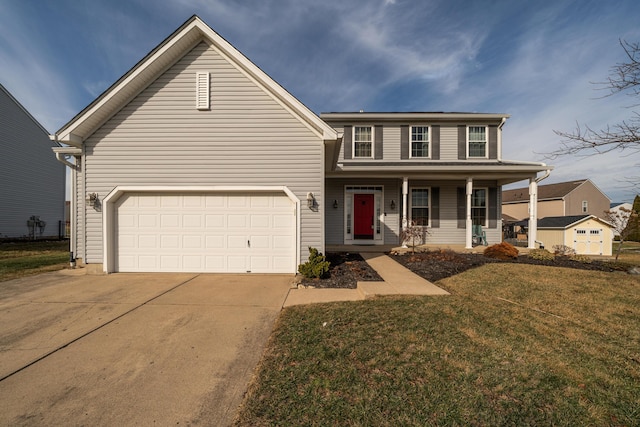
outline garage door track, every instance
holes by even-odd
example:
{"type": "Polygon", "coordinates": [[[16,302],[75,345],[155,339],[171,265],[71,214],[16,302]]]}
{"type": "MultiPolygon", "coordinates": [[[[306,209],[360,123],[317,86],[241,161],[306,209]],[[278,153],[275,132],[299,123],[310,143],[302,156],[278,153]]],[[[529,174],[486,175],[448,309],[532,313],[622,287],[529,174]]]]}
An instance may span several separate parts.
{"type": "Polygon", "coordinates": [[[119,274],[104,276],[88,276],[66,271],[0,283],[0,425],[175,425],[180,424],[227,425],[231,422],[288,292],[292,277],[288,275],[119,274]]]}

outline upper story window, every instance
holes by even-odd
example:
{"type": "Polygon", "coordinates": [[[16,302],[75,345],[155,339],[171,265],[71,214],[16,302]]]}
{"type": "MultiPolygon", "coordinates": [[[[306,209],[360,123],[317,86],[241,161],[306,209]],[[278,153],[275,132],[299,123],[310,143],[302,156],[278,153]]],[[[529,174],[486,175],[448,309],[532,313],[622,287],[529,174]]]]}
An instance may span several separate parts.
{"type": "Polygon", "coordinates": [[[468,157],[476,157],[487,158],[487,130],[486,126],[468,126],[468,157]]]}
{"type": "Polygon", "coordinates": [[[488,211],[488,190],[485,188],[473,189],[471,200],[471,211],[472,221],[473,225],[480,225],[484,227],[488,226],[487,225],[488,211]]]}
{"type": "Polygon", "coordinates": [[[373,126],[354,126],[353,131],[353,154],[354,158],[373,158],[373,126]]]}
{"type": "Polygon", "coordinates": [[[584,213],[588,213],[588,201],[582,201],[582,212],[584,213]]]}
{"type": "Polygon", "coordinates": [[[429,206],[430,208],[429,188],[412,188],[411,191],[410,219],[418,226],[429,226],[429,206]]]}
{"type": "Polygon", "coordinates": [[[410,137],[411,137],[410,146],[410,158],[426,158],[430,157],[430,137],[429,126],[411,126],[410,137]]]}

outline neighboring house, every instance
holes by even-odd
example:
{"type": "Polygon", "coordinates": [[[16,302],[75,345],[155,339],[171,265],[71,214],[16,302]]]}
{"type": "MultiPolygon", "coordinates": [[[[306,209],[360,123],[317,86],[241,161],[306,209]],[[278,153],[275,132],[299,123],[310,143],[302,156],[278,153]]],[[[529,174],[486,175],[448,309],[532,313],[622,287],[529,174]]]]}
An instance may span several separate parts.
{"type": "Polygon", "coordinates": [[[65,168],[51,156],[51,147],[59,145],[51,142],[46,131],[37,121],[4,87],[0,84],[0,151],[2,155],[0,161],[0,238],[29,238],[60,237],[64,231],[65,168]]]}
{"type": "MultiPolygon", "coordinates": [[[[539,218],[554,216],[594,215],[600,218],[604,218],[604,213],[609,210],[610,200],[600,189],[588,179],[579,180],[538,186],[537,202],[537,214],[539,218]]],[[[529,218],[529,188],[518,188],[502,191],[502,209],[503,213],[515,218],[522,219],[529,218]]]]}
{"type": "MultiPolygon", "coordinates": [[[[614,218],[620,218],[621,228],[624,229],[628,221],[628,216],[632,210],[634,206],[630,203],[623,203],[617,202],[619,203],[610,203],[610,212],[614,218]],[[628,212],[622,213],[621,209],[624,209],[628,212]]],[[[621,234],[614,228],[614,236],[618,236],[621,234]]]]}
{"type": "Polygon", "coordinates": [[[611,225],[605,221],[593,215],[577,215],[572,216],[546,217],[538,220],[537,229],[537,238],[547,250],[553,250],[553,246],[562,245],[569,247],[575,250],[577,254],[586,255],[612,255],[612,249],[613,229],[611,225]]]}
{"type": "Polygon", "coordinates": [[[68,146],[55,150],[59,158],[72,168],[72,249],[78,258],[100,271],[270,272],[293,273],[308,256],[308,246],[324,251],[325,245],[400,245],[402,226],[410,221],[429,227],[429,242],[472,245],[472,225],[484,226],[489,244],[501,241],[500,186],[528,178],[535,187],[538,172],[551,169],[545,164],[502,160],[502,128],[508,116],[503,114],[451,113],[328,113],[318,117],[204,23],[195,15],[55,134],[54,138],[68,146]]]}

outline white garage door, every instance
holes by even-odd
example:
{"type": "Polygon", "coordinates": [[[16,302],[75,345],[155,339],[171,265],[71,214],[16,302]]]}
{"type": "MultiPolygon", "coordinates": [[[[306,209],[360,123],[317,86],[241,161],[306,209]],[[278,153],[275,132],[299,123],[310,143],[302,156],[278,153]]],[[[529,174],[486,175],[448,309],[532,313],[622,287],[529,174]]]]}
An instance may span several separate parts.
{"type": "Polygon", "coordinates": [[[223,194],[182,194],[130,193],[122,196],[115,204],[115,270],[122,272],[223,272],[294,273],[296,269],[296,234],[295,205],[284,193],[252,194],[227,193],[223,194]]]}
{"type": "Polygon", "coordinates": [[[599,229],[574,229],[574,249],[577,254],[590,255],[602,255],[603,251],[603,230],[599,229]]]}

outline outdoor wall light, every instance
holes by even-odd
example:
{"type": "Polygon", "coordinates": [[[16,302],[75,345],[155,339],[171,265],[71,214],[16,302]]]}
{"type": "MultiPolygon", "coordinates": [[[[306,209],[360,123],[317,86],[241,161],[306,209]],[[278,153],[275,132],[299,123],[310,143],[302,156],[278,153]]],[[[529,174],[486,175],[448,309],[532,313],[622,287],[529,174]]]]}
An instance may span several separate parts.
{"type": "Polygon", "coordinates": [[[396,206],[396,204],[394,200],[391,200],[390,205],[391,210],[395,210],[396,206]]]}
{"type": "Polygon", "coordinates": [[[338,203],[337,199],[335,200],[334,200],[333,204],[333,208],[336,209],[338,208],[338,203]]]}
{"type": "Polygon", "coordinates": [[[315,198],[313,193],[312,192],[308,192],[307,195],[307,204],[309,208],[310,208],[314,207],[315,203],[315,198]]]}
{"type": "Polygon", "coordinates": [[[98,201],[98,194],[96,193],[88,193],[86,199],[88,203],[89,201],[90,206],[95,207],[98,201]]]}

